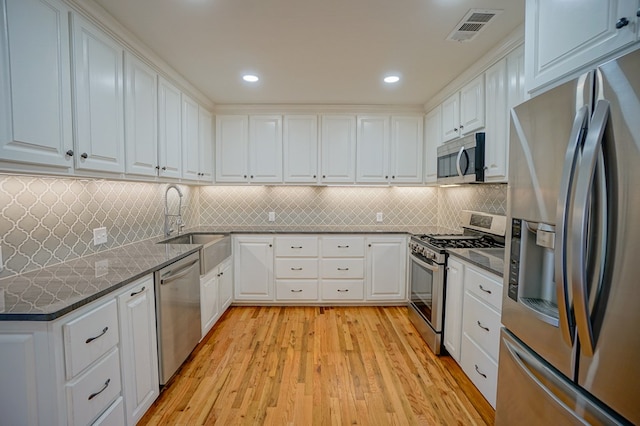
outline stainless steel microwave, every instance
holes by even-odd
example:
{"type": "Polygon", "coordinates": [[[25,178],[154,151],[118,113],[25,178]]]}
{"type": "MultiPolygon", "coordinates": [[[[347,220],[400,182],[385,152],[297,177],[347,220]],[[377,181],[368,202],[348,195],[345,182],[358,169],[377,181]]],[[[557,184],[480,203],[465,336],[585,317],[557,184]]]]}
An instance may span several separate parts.
{"type": "Polygon", "coordinates": [[[437,148],[437,182],[440,184],[452,184],[484,182],[485,174],[485,133],[477,132],[454,141],[448,142],[442,145],[437,148]]]}

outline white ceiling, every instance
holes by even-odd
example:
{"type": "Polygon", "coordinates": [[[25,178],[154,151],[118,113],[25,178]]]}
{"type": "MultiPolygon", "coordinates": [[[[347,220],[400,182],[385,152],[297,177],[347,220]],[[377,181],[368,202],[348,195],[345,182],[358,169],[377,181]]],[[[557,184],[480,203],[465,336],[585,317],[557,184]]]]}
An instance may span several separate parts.
{"type": "Polygon", "coordinates": [[[94,0],[216,104],[265,103],[320,104],[366,104],[411,105],[424,103],[524,21],[524,0],[131,0],[94,0]],[[471,8],[503,10],[474,41],[463,43],[445,41],[447,36],[471,8]],[[394,85],[382,84],[382,78],[390,73],[399,74],[403,79],[394,85]],[[253,85],[242,81],[241,75],[248,72],[259,75],[261,80],[253,85]]]}

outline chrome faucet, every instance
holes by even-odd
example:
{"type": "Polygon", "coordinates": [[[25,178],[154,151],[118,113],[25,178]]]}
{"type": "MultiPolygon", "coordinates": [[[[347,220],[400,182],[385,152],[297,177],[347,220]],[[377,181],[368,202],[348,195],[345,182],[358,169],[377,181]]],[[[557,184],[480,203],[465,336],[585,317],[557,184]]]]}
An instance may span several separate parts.
{"type": "Polygon", "coordinates": [[[178,233],[179,235],[180,229],[184,227],[181,214],[182,208],[182,199],[183,195],[181,190],[174,184],[171,184],[166,187],[164,198],[164,233],[166,237],[170,236],[173,231],[171,222],[171,218],[176,218],[175,222],[178,226],[178,233]],[[179,196],[179,206],[177,214],[169,214],[168,203],[168,193],[171,188],[176,190],[179,196]]]}

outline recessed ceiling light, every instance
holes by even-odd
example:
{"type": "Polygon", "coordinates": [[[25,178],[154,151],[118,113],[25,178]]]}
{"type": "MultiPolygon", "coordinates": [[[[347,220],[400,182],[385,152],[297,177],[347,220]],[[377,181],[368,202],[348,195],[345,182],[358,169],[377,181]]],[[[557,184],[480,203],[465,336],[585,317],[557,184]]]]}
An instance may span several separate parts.
{"type": "Polygon", "coordinates": [[[259,77],[255,75],[247,74],[242,77],[244,81],[251,82],[257,82],[259,79],[259,77]]]}
{"type": "Polygon", "coordinates": [[[392,75],[384,78],[384,82],[387,83],[395,83],[399,81],[400,80],[399,76],[392,75]]]}

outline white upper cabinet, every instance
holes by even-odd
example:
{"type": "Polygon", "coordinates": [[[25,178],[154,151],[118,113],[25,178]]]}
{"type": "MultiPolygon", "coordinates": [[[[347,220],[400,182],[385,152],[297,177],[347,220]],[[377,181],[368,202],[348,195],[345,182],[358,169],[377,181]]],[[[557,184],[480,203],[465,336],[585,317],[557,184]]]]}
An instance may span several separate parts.
{"type": "Polygon", "coordinates": [[[68,18],[69,10],[61,0],[1,0],[0,5],[0,19],[2,23],[0,33],[0,159],[49,166],[60,172],[68,172],[73,165],[71,156],[66,155],[67,151],[73,152],[71,105],[71,85],[68,18]]]}
{"type": "Polygon", "coordinates": [[[577,4],[560,0],[528,0],[526,4],[525,19],[525,60],[527,92],[533,92],[606,59],[609,55],[636,41],[638,22],[637,12],[639,8],[638,0],[584,0],[577,4]]]}
{"type": "Polygon", "coordinates": [[[441,107],[437,107],[425,117],[425,153],[424,157],[425,183],[435,183],[437,180],[437,147],[442,143],[441,120],[441,107]]]}
{"type": "Polygon", "coordinates": [[[217,182],[246,182],[248,178],[248,116],[244,115],[218,115],[216,118],[216,165],[215,170],[217,182]]]}
{"type": "Polygon", "coordinates": [[[318,120],[317,115],[285,115],[284,120],[283,154],[284,164],[284,181],[287,183],[317,183],[318,153],[318,120]]]}
{"type": "Polygon", "coordinates": [[[93,25],[76,14],[72,14],[74,84],[76,128],[75,170],[90,170],[121,173],[125,171],[124,158],[124,145],[123,56],[124,50],[122,46],[93,25]]]}
{"type": "Polygon", "coordinates": [[[356,135],[356,117],[352,115],[323,115],[321,118],[322,182],[327,183],[354,183],[355,179],[356,135]]]}
{"type": "Polygon", "coordinates": [[[199,180],[199,174],[200,162],[199,158],[198,117],[199,112],[197,103],[187,95],[182,94],[182,160],[183,178],[191,180],[199,180]]]}
{"type": "Polygon", "coordinates": [[[273,115],[263,116],[249,116],[249,178],[250,182],[256,182],[275,183],[282,182],[283,171],[282,164],[282,115],[273,115]]]}
{"type": "Polygon", "coordinates": [[[213,156],[213,128],[212,130],[213,122],[212,115],[207,111],[201,107],[199,107],[198,118],[199,162],[199,180],[202,182],[213,182],[214,159],[213,156]]]}
{"type": "Polygon", "coordinates": [[[506,171],[508,158],[507,149],[508,143],[507,139],[508,133],[508,125],[509,121],[507,103],[507,70],[506,59],[502,59],[486,71],[486,121],[485,166],[486,164],[485,176],[486,180],[501,181],[505,181],[507,177],[506,171]]]}
{"type": "Polygon", "coordinates": [[[161,77],[158,80],[158,147],[159,169],[158,174],[161,177],[176,178],[182,178],[182,158],[181,93],[179,89],[161,77]]]}
{"type": "Polygon", "coordinates": [[[126,156],[126,173],[150,176],[157,176],[159,167],[158,163],[157,110],[158,103],[157,92],[157,74],[153,69],[128,52],[125,52],[125,134],[126,156]]]}
{"type": "Polygon", "coordinates": [[[357,146],[356,179],[358,183],[386,183],[389,179],[389,116],[358,116],[357,121],[357,146]]]}
{"type": "Polygon", "coordinates": [[[391,183],[421,183],[423,174],[423,115],[418,116],[391,116],[391,123],[390,165],[389,170],[391,183]]]}
{"type": "Polygon", "coordinates": [[[444,142],[460,137],[475,131],[484,127],[485,123],[485,94],[484,75],[480,75],[466,85],[458,92],[446,99],[442,104],[442,138],[444,142]]]}

